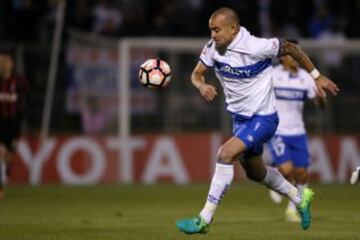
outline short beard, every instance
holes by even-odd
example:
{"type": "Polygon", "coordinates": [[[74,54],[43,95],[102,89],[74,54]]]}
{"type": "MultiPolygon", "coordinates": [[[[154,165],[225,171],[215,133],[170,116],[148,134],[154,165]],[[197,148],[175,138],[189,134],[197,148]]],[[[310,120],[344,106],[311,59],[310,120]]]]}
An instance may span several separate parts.
{"type": "Polygon", "coordinates": [[[216,49],[219,53],[220,55],[224,55],[227,49],[227,46],[220,46],[216,45],[216,49]]]}

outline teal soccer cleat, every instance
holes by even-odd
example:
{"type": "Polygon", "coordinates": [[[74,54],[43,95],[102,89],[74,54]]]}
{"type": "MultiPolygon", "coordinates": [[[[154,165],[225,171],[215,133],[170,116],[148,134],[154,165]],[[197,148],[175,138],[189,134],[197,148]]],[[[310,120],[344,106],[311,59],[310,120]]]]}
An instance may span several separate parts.
{"type": "Polygon", "coordinates": [[[310,227],[311,223],[311,204],[314,194],[314,192],[309,188],[304,188],[301,193],[302,200],[300,204],[300,205],[297,206],[297,208],[300,214],[301,218],[301,225],[303,230],[306,230],[310,227]]]}
{"type": "Polygon", "coordinates": [[[197,233],[202,234],[206,234],[209,230],[210,225],[205,222],[200,216],[198,216],[193,218],[187,219],[182,219],[177,221],[175,225],[181,231],[187,234],[193,234],[197,233]]]}

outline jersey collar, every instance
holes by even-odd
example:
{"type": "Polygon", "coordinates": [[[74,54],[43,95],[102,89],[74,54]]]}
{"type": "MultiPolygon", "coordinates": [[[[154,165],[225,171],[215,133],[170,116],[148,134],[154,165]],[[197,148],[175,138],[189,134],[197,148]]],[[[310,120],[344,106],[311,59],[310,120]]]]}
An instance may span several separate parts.
{"type": "Polygon", "coordinates": [[[239,31],[236,36],[233,40],[228,46],[227,49],[231,49],[230,50],[234,48],[235,48],[235,47],[240,41],[241,40],[245,30],[244,27],[240,27],[239,31]]]}

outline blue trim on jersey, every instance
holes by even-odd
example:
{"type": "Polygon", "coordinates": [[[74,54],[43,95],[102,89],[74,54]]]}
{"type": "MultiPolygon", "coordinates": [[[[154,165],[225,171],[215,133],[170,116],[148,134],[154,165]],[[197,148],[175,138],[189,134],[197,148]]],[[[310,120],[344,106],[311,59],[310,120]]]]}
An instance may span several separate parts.
{"type": "Polygon", "coordinates": [[[228,64],[216,61],[215,64],[215,70],[225,77],[239,79],[243,79],[250,78],[254,77],[270,66],[271,66],[271,59],[265,59],[254,64],[246,66],[238,67],[232,67],[228,64]]]}
{"type": "Polygon", "coordinates": [[[276,99],[284,100],[297,101],[303,101],[307,100],[307,93],[308,91],[303,89],[291,88],[278,87],[274,87],[274,90],[276,99]]]}
{"type": "Polygon", "coordinates": [[[205,61],[200,58],[199,57],[199,61],[207,67],[210,68],[214,67],[212,66],[210,66],[205,63],[205,61]]]}
{"type": "Polygon", "coordinates": [[[289,72],[289,79],[298,79],[299,76],[298,73],[289,72]]]}

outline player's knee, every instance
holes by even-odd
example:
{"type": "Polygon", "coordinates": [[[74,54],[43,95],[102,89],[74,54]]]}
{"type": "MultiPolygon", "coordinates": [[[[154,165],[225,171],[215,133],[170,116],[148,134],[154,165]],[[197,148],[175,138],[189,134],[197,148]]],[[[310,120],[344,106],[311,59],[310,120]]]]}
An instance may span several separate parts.
{"type": "Polygon", "coordinates": [[[234,155],[231,151],[224,147],[220,147],[218,153],[218,158],[219,162],[230,163],[232,162],[235,156],[234,155]]]}

